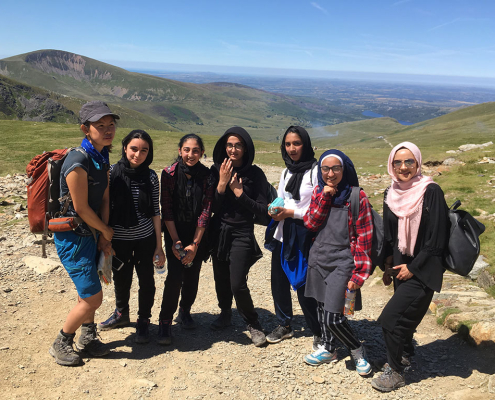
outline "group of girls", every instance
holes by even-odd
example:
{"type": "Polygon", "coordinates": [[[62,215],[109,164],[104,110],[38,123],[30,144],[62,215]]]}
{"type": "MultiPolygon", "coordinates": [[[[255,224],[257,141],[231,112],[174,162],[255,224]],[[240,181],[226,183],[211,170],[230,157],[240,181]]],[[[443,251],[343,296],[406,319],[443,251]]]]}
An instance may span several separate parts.
{"type": "MultiPolygon", "coordinates": [[[[256,347],[293,337],[291,287],[295,290],[307,324],[313,335],[313,351],[303,358],[312,367],[337,361],[336,338],[350,351],[360,375],[369,375],[372,369],[363,346],[343,313],[346,290],[359,291],[372,270],[370,254],[373,232],[371,206],[364,191],[359,189],[359,211],[357,221],[353,221],[349,198],[353,188],[359,188],[358,176],[351,160],[340,150],[325,151],[317,162],[307,130],[293,125],[283,135],[281,151],[286,167],[281,175],[277,194],[285,203],[269,211],[273,220],[268,229],[266,246],[272,251],[271,270],[271,287],[278,326],[265,337],[247,283],[249,270],[262,255],[254,234],[254,222],[267,215],[269,186],[263,171],[253,164],[256,149],[248,132],[239,127],[229,128],[217,142],[213,152],[214,166],[209,170],[201,162],[205,149],[200,137],[191,133],[180,140],[177,161],[162,171],[160,196],[158,177],[149,167],[153,159],[153,141],[145,131],[134,130],[122,140],[122,159],[109,168],[108,152],[115,134],[116,115],[103,102],[89,102],[81,110],[81,129],[85,135],[80,151],[71,152],[64,163],[61,176],[61,193],[71,193],[70,215],[81,217],[84,223],[73,231],[54,234],[57,251],[78,292],[78,303],[70,312],[49,352],[60,365],[78,365],[80,356],[72,350],[75,332],[81,326],[81,335],[75,347],[94,356],[104,356],[110,351],[97,337],[94,315],[102,300],[102,292],[96,269],[97,249],[113,257],[116,309],[98,328],[105,330],[129,324],[129,298],[134,268],[139,280],[139,305],[135,342],[149,342],[149,326],[155,291],[153,262],[162,266],[165,261],[161,235],[163,230],[168,266],[159,319],[158,344],[172,343],[172,318],[179,306],[177,321],[187,330],[197,327],[190,312],[197,294],[202,261],[212,256],[215,285],[220,313],[209,327],[218,330],[231,326],[233,298],[256,347]],[[100,233],[97,242],[92,233],[95,228],[100,233]]],[[[447,209],[442,190],[432,179],[421,174],[421,153],[413,143],[405,142],[395,147],[389,155],[388,169],[392,182],[384,197],[385,269],[382,281],[387,285],[394,283],[394,294],[380,316],[388,360],[381,375],[370,383],[379,391],[390,391],[405,385],[404,370],[414,352],[412,335],[426,313],[434,291],[440,291],[443,274],[442,256],[448,237],[447,209]]]]}

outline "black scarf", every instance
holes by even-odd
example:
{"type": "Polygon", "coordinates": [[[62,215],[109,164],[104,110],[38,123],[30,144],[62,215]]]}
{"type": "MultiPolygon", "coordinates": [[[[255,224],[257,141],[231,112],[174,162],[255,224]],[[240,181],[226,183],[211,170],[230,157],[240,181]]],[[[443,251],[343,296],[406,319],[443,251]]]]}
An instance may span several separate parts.
{"type": "Polygon", "coordinates": [[[110,219],[110,226],[114,226],[118,225],[127,229],[138,225],[138,220],[131,189],[131,181],[139,186],[138,210],[150,219],[154,215],[154,211],[152,195],[152,186],[150,178],[150,171],[149,166],[153,159],[153,152],[150,148],[147,158],[141,165],[136,168],[131,168],[123,147],[122,152],[122,158],[113,167],[110,176],[110,202],[111,206],[110,219]]]}
{"type": "Polygon", "coordinates": [[[174,199],[174,210],[177,214],[177,222],[186,222],[198,217],[202,206],[203,190],[203,180],[207,178],[210,172],[209,169],[198,161],[194,166],[189,166],[183,162],[182,158],[179,156],[175,171],[176,179],[176,183],[174,199]],[[187,203],[192,200],[192,215],[187,216],[189,207],[187,203]],[[189,181],[186,174],[192,177],[189,181]]]}
{"type": "Polygon", "coordinates": [[[247,131],[240,127],[233,127],[228,129],[216,143],[213,153],[213,159],[214,163],[213,168],[217,179],[221,164],[228,157],[225,148],[226,141],[229,136],[234,135],[241,137],[244,147],[243,164],[239,167],[235,168],[233,173],[237,173],[237,177],[242,179],[244,184],[247,184],[254,179],[255,170],[251,168],[255,157],[255,148],[252,139],[247,131]]]}
{"type": "Polygon", "coordinates": [[[294,200],[300,200],[300,189],[303,177],[306,171],[312,168],[313,165],[316,161],[308,132],[303,128],[299,126],[292,126],[287,129],[284,135],[281,146],[282,157],[288,170],[293,174],[285,186],[285,191],[291,193],[294,200]],[[291,128],[295,128],[297,130],[303,144],[302,154],[299,161],[295,162],[291,159],[285,148],[285,139],[291,128]]]}

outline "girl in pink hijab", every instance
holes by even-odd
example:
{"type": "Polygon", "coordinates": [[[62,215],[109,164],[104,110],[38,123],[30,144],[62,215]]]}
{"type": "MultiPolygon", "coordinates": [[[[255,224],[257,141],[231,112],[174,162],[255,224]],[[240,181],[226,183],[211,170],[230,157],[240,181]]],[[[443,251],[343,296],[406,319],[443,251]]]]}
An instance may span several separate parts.
{"type": "Polygon", "coordinates": [[[394,294],[382,312],[378,320],[382,326],[386,346],[388,363],[384,367],[384,373],[370,382],[375,389],[385,392],[391,391],[405,385],[404,369],[409,366],[414,352],[412,341],[414,332],[426,313],[435,291],[439,292],[442,285],[444,268],[443,263],[443,254],[448,241],[450,224],[447,215],[448,208],[445,202],[443,191],[430,177],[421,174],[422,157],[419,148],[411,142],[402,142],[390,152],[388,163],[388,172],[392,179],[392,183],[385,193],[383,211],[386,260],[383,281],[387,285],[394,283],[394,294]]]}

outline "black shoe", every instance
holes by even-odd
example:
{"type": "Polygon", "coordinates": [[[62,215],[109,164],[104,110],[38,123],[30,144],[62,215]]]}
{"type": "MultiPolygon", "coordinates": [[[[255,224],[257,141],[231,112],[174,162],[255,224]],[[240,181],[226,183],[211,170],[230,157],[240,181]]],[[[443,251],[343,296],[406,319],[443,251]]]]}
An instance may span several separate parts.
{"type": "Polygon", "coordinates": [[[185,311],[182,307],[180,309],[179,307],[179,312],[177,318],[176,317],[176,322],[181,323],[183,328],[186,329],[195,329],[197,326],[191,315],[189,311],[185,311]]]}
{"type": "Polygon", "coordinates": [[[123,327],[129,325],[130,323],[129,315],[127,314],[120,313],[116,308],[115,311],[110,315],[108,319],[98,324],[98,329],[103,331],[113,329],[119,327],[123,327]]]}
{"type": "Polygon", "coordinates": [[[144,344],[149,342],[150,341],[149,336],[149,329],[150,319],[140,318],[137,321],[136,326],[136,330],[135,343],[144,344]]]}
{"type": "Polygon", "coordinates": [[[55,358],[56,363],[60,365],[69,366],[74,366],[80,364],[80,359],[79,355],[74,352],[73,345],[73,341],[76,334],[63,334],[61,330],[49,350],[50,355],[55,358]]]}
{"type": "Polygon", "coordinates": [[[257,347],[259,347],[265,344],[267,340],[259,321],[254,322],[256,323],[250,324],[246,327],[250,333],[253,344],[257,347]]]}
{"type": "Polygon", "coordinates": [[[210,324],[210,328],[213,330],[221,330],[232,325],[231,319],[232,317],[232,313],[231,309],[227,310],[222,310],[218,317],[210,324]]]}
{"type": "Polygon", "coordinates": [[[91,357],[101,357],[105,356],[109,354],[110,350],[107,345],[103,344],[98,338],[97,329],[96,323],[91,323],[87,324],[83,324],[81,327],[81,334],[78,341],[76,345],[77,350],[88,353],[91,357]]]}
{"type": "Polygon", "coordinates": [[[170,320],[160,320],[159,323],[159,327],[157,343],[163,345],[170,345],[172,342],[172,338],[171,327],[172,321],[170,320]]]}
{"type": "Polygon", "coordinates": [[[290,326],[283,326],[279,325],[267,336],[266,337],[266,341],[271,344],[278,343],[285,339],[291,338],[294,336],[294,332],[290,326]]]}

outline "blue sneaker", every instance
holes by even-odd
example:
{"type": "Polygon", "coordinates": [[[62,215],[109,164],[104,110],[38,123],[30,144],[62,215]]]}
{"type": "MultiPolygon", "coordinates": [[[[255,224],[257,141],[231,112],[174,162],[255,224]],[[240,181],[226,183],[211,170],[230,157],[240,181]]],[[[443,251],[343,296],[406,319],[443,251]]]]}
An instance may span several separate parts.
{"type": "Polygon", "coordinates": [[[317,350],[310,354],[305,356],[303,359],[306,364],[313,366],[317,366],[326,363],[334,363],[338,361],[337,351],[331,352],[327,351],[323,345],[319,345],[317,350]]]}
{"type": "Polygon", "coordinates": [[[113,329],[119,327],[123,327],[129,325],[130,323],[129,315],[127,314],[120,313],[116,308],[109,317],[108,319],[98,324],[98,329],[102,331],[113,329]]]}
{"type": "Polygon", "coordinates": [[[364,347],[365,346],[362,346],[355,350],[351,350],[351,353],[356,365],[356,370],[360,376],[365,376],[370,374],[372,369],[370,364],[367,360],[366,353],[364,347]]]}

